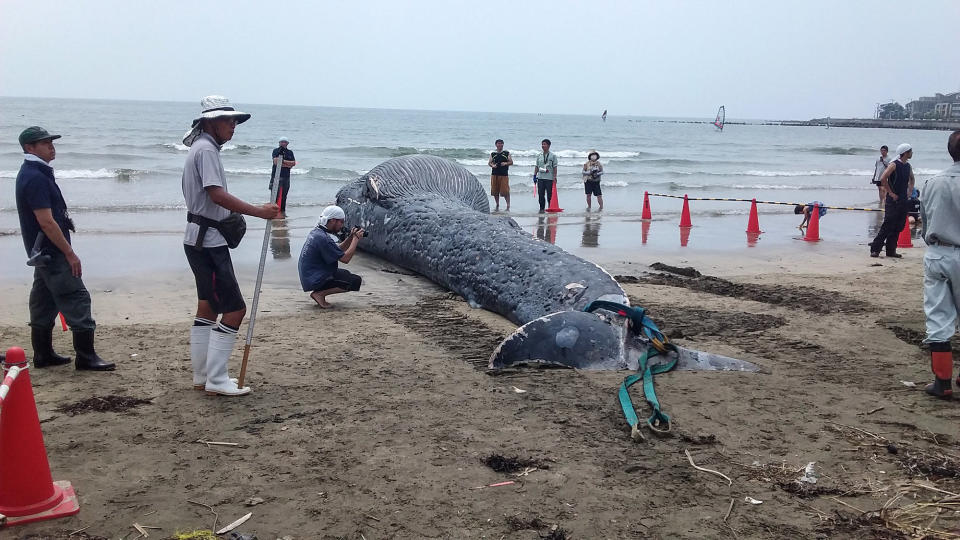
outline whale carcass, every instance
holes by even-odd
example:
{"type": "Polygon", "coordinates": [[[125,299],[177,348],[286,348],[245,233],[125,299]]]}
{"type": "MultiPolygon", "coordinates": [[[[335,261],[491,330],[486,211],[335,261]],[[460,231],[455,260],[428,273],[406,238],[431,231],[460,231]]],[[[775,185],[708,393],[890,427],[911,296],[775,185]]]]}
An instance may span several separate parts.
{"type": "MultiPolygon", "coordinates": [[[[419,154],[389,159],[338,191],[337,204],[345,210],[347,226],[360,225],[370,233],[360,247],[393,263],[413,271],[464,297],[471,305],[495,312],[521,326],[491,353],[490,368],[501,368],[523,362],[540,362],[584,369],[638,369],[637,358],[652,344],[641,335],[630,331],[628,319],[612,308],[583,312],[594,300],[629,306],[629,299],[615,279],[601,267],[533,237],[507,216],[490,215],[487,196],[476,177],[464,168],[440,157],[419,154]]],[[[677,369],[756,371],[755,365],[735,359],[679,348],[677,369]]]]}

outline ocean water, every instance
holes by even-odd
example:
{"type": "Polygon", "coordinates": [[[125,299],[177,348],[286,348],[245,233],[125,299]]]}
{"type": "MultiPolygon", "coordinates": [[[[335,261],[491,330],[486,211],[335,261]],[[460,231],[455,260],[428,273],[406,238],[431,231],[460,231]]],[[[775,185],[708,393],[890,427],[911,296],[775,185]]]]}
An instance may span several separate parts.
{"type": "MultiPolygon", "coordinates": [[[[570,244],[603,244],[592,237],[599,226],[596,216],[587,216],[579,171],[589,150],[597,149],[604,167],[604,229],[626,235],[640,213],[644,191],[692,197],[726,197],[791,202],[824,201],[827,205],[876,207],[876,189],[870,182],[879,146],[910,142],[915,148],[913,163],[918,184],[949,165],[945,132],[730,124],[721,133],[709,124],[619,116],[613,110],[605,123],[593,116],[327,108],[236,103],[237,107],[253,115],[222,149],[231,192],[252,203],[266,202],[272,151],[281,135],[289,138],[299,164],[293,171],[288,213],[291,228],[312,226],[321,208],[332,202],[338,189],[390,157],[414,153],[432,154],[456,161],[475,174],[485,189],[489,188],[487,158],[496,138],[503,138],[516,163],[511,169],[512,216],[533,233],[537,227],[537,202],[533,196],[532,171],[541,138],[550,138],[560,159],[559,198],[566,211],[557,224],[584,226],[582,238],[571,235],[570,244]]],[[[195,103],[0,98],[0,236],[18,232],[13,182],[23,157],[16,137],[25,126],[39,124],[64,137],[57,141],[56,175],[79,227],[86,233],[181,232],[185,215],[180,180],[186,151],[180,140],[200,107],[195,103]]],[[[877,213],[831,211],[821,228],[825,237],[861,243],[876,229],[877,213]]],[[[750,204],[696,200],[690,204],[695,226],[710,224],[742,228],[750,204]]],[[[797,225],[790,206],[761,205],[761,223],[797,225]]],[[[677,220],[681,205],[680,199],[652,198],[655,220],[677,220]]],[[[713,111],[692,111],[702,113],[704,122],[712,121],[713,111]]],[[[693,232],[694,240],[713,226],[693,232]]],[[[728,120],[735,120],[735,111],[728,111],[728,120]]]]}

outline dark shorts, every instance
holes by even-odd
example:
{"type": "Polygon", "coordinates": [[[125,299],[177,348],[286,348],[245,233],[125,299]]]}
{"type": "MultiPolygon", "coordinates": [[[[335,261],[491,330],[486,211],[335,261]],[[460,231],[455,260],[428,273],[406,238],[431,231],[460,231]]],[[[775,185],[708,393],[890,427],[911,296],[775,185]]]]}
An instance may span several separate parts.
{"type": "Polygon", "coordinates": [[[602,196],[602,192],[600,186],[600,181],[585,181],[584,186],[585,194],[589,195],[602,196]]]}
{"type": "Polygon", "coordinates": [[[235,275],[228,247],[223,246],[198,250],[192,246],[184,245],[184,250],[196,282],[198,300],[207,301],[216,313],[229,313],[243,310],[246,307],[235,275]]]}
{"type": "Polygon", "coordinates": [[[314,292],[337,288],[349,291],[359,291],[362,283],[361,277],[346,270],[338,268],[335,272],[334,276],[326,281],[318,287],[314,288],[314,292]]]}

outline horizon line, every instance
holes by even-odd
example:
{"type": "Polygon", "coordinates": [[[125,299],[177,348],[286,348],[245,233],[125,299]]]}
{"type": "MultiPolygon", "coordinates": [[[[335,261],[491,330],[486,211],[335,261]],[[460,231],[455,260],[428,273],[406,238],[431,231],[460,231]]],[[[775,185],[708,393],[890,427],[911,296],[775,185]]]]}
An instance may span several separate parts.
{"type": "MultiPolygon", "coordinates": [[[[249,105],[261,106],[261,105],[281,107],[308,107],[338,109],[378,110],[391,111],[469,113],[538,115],[598,117],[602,114],[539,112],[495,111],[481,110],[457,109],[434,109],[422,108],[343,106],[303,104],[285,104],[248,102],[249,105]]],[[[68,97],[54,96],[19,96],[0,94],[0,98],[19,99],[94,101],[115,101],[141,103],[196,103],[192,101],[172,99],[168,100],[148,99],[118,98],[68,97]]],[[[607,117],[624,118],[681,119],[693,119],[698,120],[702,118],[709,119],[714,115],[700,117],[696,116],[660,116],[631,114],[611,115],[607,117]]],[[[728,119],[726,123],[745,122],[798,122],[818,120],[814,118],[807,120],[785,119],[751,118],[735,118],[728,119]]]]}

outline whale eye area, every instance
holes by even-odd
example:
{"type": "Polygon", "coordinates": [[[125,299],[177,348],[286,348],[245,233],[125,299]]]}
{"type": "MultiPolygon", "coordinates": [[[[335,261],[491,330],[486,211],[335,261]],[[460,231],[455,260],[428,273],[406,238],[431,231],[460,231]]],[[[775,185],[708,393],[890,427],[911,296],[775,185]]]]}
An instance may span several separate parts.
{"type": "Polygon", "coordinates": [[[578,329],[574,327],[566,327],[557,332],[555,339],[557,346],[561,348],[568,349],[573,348],[578,340],[580,333],[578,329]]]}

